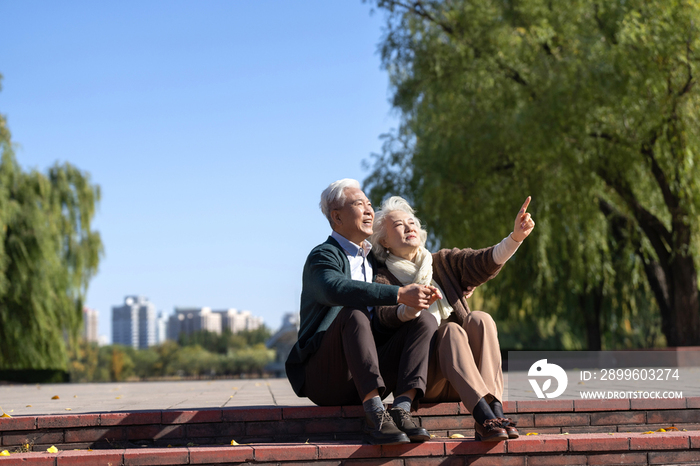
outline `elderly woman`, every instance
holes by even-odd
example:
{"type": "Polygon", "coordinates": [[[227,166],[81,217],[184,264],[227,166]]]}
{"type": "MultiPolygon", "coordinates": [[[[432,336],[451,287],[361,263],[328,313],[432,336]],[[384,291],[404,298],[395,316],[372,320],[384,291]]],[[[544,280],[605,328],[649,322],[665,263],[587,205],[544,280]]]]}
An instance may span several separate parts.
{"type": "MultiPolygon", "coordinates": [[[[462,401],[475,418],[475,439],[485,441],[497,441],[519,437],[514,421],[504,417],[502,405],[503,383],[500,349],[495,322],[488,313],[469,310],[467,299],[476,287],[493,278],[531,232],[535,224],[527,210],[530,200],[529,196],[516,216],[513,232],[498,244],[481,250],[463,249],[443,249],[432,255],[424,246],[427,236],[412,208],[402,197],[394,196],[384,202],[374,220],[374,233],[370,239],[375,255],[386,261],[386,267],[376,271],[376,282],[402,286],[414,282],[439,288],[442,299],[436,299],[427,311],[436,318],[439,326],[431,346],[429,369],[426,391],[422,402],[462,401]]],[[[375,314],[384,327],[396,328],[420,315],[421,311],[403,305],[378,307],[375,314]]]]}

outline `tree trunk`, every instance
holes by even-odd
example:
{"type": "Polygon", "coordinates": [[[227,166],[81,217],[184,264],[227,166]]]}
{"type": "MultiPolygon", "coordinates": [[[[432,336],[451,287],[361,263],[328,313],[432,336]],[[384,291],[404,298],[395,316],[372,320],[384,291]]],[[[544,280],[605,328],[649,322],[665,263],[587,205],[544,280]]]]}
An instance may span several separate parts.
{"type": "Polygon", "coordinates": [[[693,346],[700,345],[700,306],[697,282],[697,271],[692,256],[688,255],[684,257],[675,257],[669,266],[671,277],[669,281],[672,285],[670,289],[670,299],[671,297],[668,331],[666,335],[668,346],[693,346]]]}
{"type": "MultiPolygon", "coordinates": [[[[690,228],[682,221],[673,222],[674,230],[668,237],[672,239],[674,255],[669,252],[667,243],[658,235],[659,227],[654,225],[650,216],[637,215],[638,225],[650,240],[658,257],[651,257],[643,248],[641,242],[635,240],[635,250],[644,263],[645,273],[660,310],[662,321],[662,331],[666,337],[668,346],[700,346],[700,299],[697,281],[697,271],[692,255],[679,252],[678,251],[690,251],[690,228]]],[[[630,227],[632,221],[621,214],[610,204],[600,198],[599,206],[604,215],[609,219],[613,234],[617,240],[629,241],[630,237],[625,233],[630,227]]]]}
{"type": "MultiPolygon", "coordinates": [[[[697,283],[697,270],[692,256],[678,253],[671,258],[665,267],[657,261],[650,259],[639,247],[638,253],[644,262],[646,275],[659,307],[662,320],[662,331],[666,337],[668,346],[695,346],[700,345],[700,298],[697,283]]],[[[682,247],[676,250],[684,250],[682,247]]]]}
{"type": "Polygon", "coordinates": [[[598,351],[602,349],[601,324],[600,320],[601,314],[601,310],[603,299],[603,286],[602,283],[589,292],[585,292],[578,296],[580,309],[583,314],[586,327],[587,351],[598,351]]]}

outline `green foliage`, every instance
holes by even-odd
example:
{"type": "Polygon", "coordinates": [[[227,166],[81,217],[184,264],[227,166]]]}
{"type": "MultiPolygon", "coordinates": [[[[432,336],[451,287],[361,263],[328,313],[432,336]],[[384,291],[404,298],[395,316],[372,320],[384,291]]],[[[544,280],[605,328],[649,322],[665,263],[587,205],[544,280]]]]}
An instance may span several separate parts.
{"type": "Polygon", "coordinates": [[[167,341],[160,345],[141,350],[117,345],[99,347],[93,343],[87,343],[80,339],[72,346],[70,352],[70,378],[72,382],[99,382],[156,379],[163,378],[262,375],[266,372],[264,367],[275,359],[275,351],[267,348],[261,343],[235,348],[229,348],[227,352],[221,353],[209,351],[198,344],[179,345],[173,341],[167,341]]]}
{"type": "Polygon", "coordinates": [[[227,329],[220,334],[214,332],[204,331],[195,332],[190,335],[181,334],[178,343],[182,346],[199,345],[211,352],[222,354],[227,354],[235,350],[257,345],[258,344],[264,344],[271,336],[271,331],[264,324],[257,329],[240,331],[234,334],[227,329]]]}
{"type": "Polygon", "coordinates": [[[534,196],[530,209],[538,226],[498,278],[483,287],[483,305],[498,315],[501,339],[514,347],[590,349],[658,346],[668,338],[672,344],[698,344],[700,337],[697,280],[700,191],[696,167],[700,147],[699,100],[694,78],[698,62],[700,4],[686,0],[544,1],[462,0],[428,2],[380,0],[378,6],[387,11],[387,30],[380,49],[391,81],[394,105],[403,118],[399,129],[384,137],[383,153],[376,156],[366,183],[376,204],[387,195],[401,194],[411,201],[428,227],[432,247],[487,247],[509,233],[516,212],[527,195],[534,196]]]}
{"type": "Polygon", "coordinates": [[[0,116],[0,293],[0,369],[66,369],[67,361],[66,339],[75,338],[82,325],[82,308],[89,281],[96,273],[102,248],[100,234],[90,228],[100,196],[99,187],[91,184],[88,174],[67,163],[53,165],[45,175],[34,170],[24,172],[14,157],[10,134],[4,117],[0,116]]]}

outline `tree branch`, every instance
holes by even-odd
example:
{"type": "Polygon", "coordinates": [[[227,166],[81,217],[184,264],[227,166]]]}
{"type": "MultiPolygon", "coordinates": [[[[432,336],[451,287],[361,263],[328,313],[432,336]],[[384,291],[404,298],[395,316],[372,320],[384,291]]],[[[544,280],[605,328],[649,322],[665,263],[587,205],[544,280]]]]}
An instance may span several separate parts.
{"type": "Polygon", "coordinates": [[[680,97],[689,92],[695,84],[693,80],[692,70],[690,60],[691,47],[690,46],[690,39],[686,43],[686,63],[688,74],[688,78],[683,88],[679,91],[678,96],[680,97]]]}
{"type": "MultiPolygon", "coordinates": [[[[677,211],[680,204],[678,197],[673,193],[666,177],[655,156],[654,150],[654,146],[658,138],[661,131],[661,127],[658,127],[651,135],[647,141],[642,144],[641,152],[649,161],[651,165],[651,171],[661,191],[666,204],[672,214],[677,211]]],[[[671,117],[666,121],[668,122],[674,117],[671,117]]]]}
{"type": "Polygon", "coordinates": [[[644,250],[641,242],[636,237],[631,238],[624,233],[629,230],[633,221],[618,211],[612,204],[599,197],[598,201],[600,210],[608,220],[610,224],[613,236],[620,241],[631,241],[636,252],[644,264],[644,269],[651,288],[656,298],[659,305],[664,322],[668,321],[671,306],[667,280],[668,267],[662,267],[660,263],[651,259],[644,250]]]}
{"type": "Polygon", "coordinates": [[[631,189],[623,180],[614,178],[600,166],[596,171],[603,181],[620,196],[630,209],[640,227],[650,241],[659,259],[660,264],[665,268],[669,262],[670,258],[670,246],[672,243],[672,235],[659,219],[645,208],[638,202],[631,189]]]}

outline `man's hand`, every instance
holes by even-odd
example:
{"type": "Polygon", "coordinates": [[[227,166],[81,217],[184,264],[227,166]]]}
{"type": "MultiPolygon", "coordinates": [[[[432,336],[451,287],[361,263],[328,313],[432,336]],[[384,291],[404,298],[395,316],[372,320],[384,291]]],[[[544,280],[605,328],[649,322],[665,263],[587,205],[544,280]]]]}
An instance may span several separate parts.
{"type": "Polygon", "coordinates": [[[427,309],[434,302],[438,299],[442,299],[442,296],[437,288],[430,286],[415,284],[404,286],[399,289],[397,301],[400,304],[404,304],[409,307],[419,310],[427,309]]]}
{"type": "Polygon", "coordinates": [[[521,242],[531,233],[534,228],[535,224],[531,217],[531,214],[526,212],[528,206],[532,197],[528,196],[517,215],[515,220],[513,232],[511,236],[514,241],[521,242]]]}

